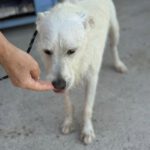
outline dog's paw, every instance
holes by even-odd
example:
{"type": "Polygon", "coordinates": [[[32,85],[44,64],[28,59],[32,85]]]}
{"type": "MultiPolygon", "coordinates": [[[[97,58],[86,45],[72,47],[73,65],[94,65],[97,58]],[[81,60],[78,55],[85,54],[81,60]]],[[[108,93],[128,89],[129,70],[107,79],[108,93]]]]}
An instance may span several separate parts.
{"type": "Polygon", "coordinates": [[[73,121],[65,120],[62,126],[62,133],[64,134],[68,134],[74,131],[75,129],[73,121]]]}
{"type": "Polygon", "coordinates": [[[81,140],[85,143],[83,144],[88,144],[92,143],[92,142],[95,138],[96,137],[94,131],[95,130],[91,127],[92,128],[84,128],[81,134],[81,140]]]}
{"type": "Polygon", "coordinates": [[[128,70],[125,64],[121,61],[120,61],[115,65],[115,69],[116,67],[117,72],[122,73],[126,73],[128,70]]]}

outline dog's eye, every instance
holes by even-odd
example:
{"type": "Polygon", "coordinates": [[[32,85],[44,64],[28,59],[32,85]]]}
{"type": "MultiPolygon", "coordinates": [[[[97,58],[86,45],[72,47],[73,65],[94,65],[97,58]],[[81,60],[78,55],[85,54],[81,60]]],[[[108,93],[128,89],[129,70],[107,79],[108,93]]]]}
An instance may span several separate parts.
{"type": "Polygon", "coordinates": [[[45,54],[50,56],[54,53],[52,51],[45,49],[44,52],[45,54]]]}
{"type": "Polygon", "coordinates": [[[67,55],[71,55],[75,53],[76,50],[75,49],[71,49],[67,51],[67,55]]]}

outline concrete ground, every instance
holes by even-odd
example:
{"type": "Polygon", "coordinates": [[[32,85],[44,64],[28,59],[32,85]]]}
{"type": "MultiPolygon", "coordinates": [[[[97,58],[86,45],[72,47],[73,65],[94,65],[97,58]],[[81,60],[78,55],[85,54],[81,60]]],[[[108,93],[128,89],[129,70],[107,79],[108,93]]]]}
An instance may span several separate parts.
{"type": "MultiPolygon", "coordinates": [[[[80,133],[80,128],[82,116],[83,98],[83,92],[82,87],[75,89],[72,93],[72,100],[76,108],[76,131],[69,135],[65,136],[61,134],[60,127],[63,120],[63,99],[61,95],[57,95],[52,92],[33,92],[16,88],[12,86],[9,80],[0,82],[0,150],[79,150],[83,149],[90,150],[150,150],[150,1],[148,0],[115,0],[117,10],[121,27],[121,36],[119,48],[120,56],[128,67],[129,72],[125,74],[119,74],[113,70],[111,63],[112,59],[109,51],[109,47],[107,47],[105,52],[104,61],[100,75],[94,111],[93,121],[97,138],[91,145],[87,146],[83,145],[79,139],[80,133]]],[[[8,39],[22,49],[26,49],[34,29],[33,24],[28,26],[20,27],[9,29],[3,31],[8,39]]],[[[42,71],[42,78],[44,78],[44,68],[34,47],[31,54],[40,64],[42,71]]],[[[0,74],[1,76],[5,73],[0,68],[0,74]]]]}

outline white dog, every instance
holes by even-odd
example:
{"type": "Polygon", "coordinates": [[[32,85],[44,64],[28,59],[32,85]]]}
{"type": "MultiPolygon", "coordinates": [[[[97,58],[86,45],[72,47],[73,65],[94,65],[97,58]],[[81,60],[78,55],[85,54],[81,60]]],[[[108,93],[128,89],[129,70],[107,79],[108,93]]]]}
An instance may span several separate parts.
{"type": "Polygon", "coordinates": [[[73,106],[70,100],[69,95],[69,90],[75,85],[83,81],[84,81],[85,85],[85,102],[83,118],[83,127],[81,135],[82,139],[85,144],[91,143],[95,137],[95,135],[91,119],[92,119],[92,114],[96,90],[98,79],[98,75],[101,67],[103,56],[105,46],[108,34],[109,33],[111,47],[114,61],[114,65],[117,71],[122,72],[128,71],[126,67],[119,57],[117,48],[119,39],[119,27],[115,9],[112,0],[69,0],[72,2],[65,2],[58,4],[53,8],[49,11],[42,13],[38,14],[37,22],[38,38],[38,48],[40,51],[46,67],[47,73],[47,77],[52,83],[55,89],[53,90],[56,92],[63,92],[65,96],[65,110],[66,114],[62,129],[62,133],[66,134],[72,131],[73,127],[73,106]]]}

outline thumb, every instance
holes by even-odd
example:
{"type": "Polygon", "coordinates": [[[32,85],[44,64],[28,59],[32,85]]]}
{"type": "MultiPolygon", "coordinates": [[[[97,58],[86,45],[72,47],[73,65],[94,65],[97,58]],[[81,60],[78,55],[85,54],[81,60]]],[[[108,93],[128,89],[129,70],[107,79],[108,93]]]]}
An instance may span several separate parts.
{"type": "Polygon", "coordinates": [[[53,90],[54,89],[51,83],[49,82],[38,80],[33,80],[31,77],[31,79],[28,83],[28,87],[25,88],[37,91],[44,91],[53,90]]]}

